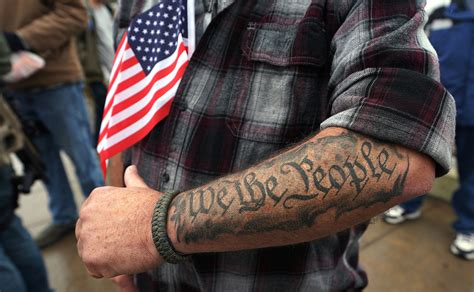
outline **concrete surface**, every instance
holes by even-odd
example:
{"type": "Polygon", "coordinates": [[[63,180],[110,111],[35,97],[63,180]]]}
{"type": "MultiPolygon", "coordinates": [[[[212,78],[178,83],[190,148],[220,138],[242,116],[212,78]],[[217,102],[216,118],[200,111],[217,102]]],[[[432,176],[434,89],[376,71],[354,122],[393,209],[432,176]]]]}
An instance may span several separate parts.
{"type": "MultiPolygon", "coordinates": [[[[451,255],[449,251],[449,246],[455,235],[449,226],[455,217],[449,204],[445,201],[431,197],[427,201],[423,208],[423,216],[418,220],[395,226],[386,224],[375,218],[361,242],[361,263],[367,272],[369,279],[369,287],[365,290],[371,292],[382,291],[439,291],[474,292],[474,261],[470,262],[461,260],[451,255]]],[[[52,287],[58,292],[109,291],[118,291],[110,280],[97,280],[89,277],[85,271],[75,249],[75,239],[73,233],[59,243],[43,251],[52,287]]],[[[49,221],[50,217],[47,207],[47,196],[41,183],[35,183],[33,190],[33,194],[28,196],[22,196],[18,213],[23,219],[24,223],[33,235],[37,234],[49,221]]],[[[455,188],[451,180],[438,181],[437,192],[448,191],[455,188]]],[[[78,204],[83,201],[76,178],[71,174],[71,183],[76,194],[76,200],[78,204]]],[[[73,173],[73,168],[66,158],[68,172],[73,173]]]]}

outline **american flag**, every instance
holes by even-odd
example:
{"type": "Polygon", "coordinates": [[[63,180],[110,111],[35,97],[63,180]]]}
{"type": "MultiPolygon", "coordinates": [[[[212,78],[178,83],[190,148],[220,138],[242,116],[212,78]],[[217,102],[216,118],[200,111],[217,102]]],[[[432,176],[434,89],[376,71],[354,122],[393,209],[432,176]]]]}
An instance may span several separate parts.
{"type": "Polygon", "coordinates": [[[154,126],[168,115],[172,101],[175,95],[185,69],[194,48],[194,0],[163,0],[158,4],[134,18],[128,30],[123,37],[116,53],[106,100],[97,149],[105,176],[107,160],[131,146],[146,136],[154,126]]]}

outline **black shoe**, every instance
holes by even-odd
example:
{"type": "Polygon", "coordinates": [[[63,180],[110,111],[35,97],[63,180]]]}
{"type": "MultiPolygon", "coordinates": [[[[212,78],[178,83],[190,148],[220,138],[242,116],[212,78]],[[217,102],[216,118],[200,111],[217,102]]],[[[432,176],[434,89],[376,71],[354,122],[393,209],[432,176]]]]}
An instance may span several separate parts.
{"type": "Polygon", "coordinates": [[[42,249],[53,244],[57,242],[63,238],[71,232],[75,231],[75,222],[65,224],[52,224],[48,226],[43,230],[41,231],[39,235],[35,237],[35,241],[38,247],[42,249]]]}

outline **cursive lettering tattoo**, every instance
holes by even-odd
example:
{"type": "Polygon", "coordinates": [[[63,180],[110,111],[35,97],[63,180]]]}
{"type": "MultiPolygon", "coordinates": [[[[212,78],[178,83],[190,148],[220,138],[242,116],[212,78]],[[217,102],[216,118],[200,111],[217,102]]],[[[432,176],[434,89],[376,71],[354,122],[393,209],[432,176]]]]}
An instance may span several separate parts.
{"type": "Polygon", "coordinates": [[[176,228],[178,241],[186,244],[214,239],[225,234],[231,234],[235,236],[275,231],[295,231],[314,226],[318,217],[333,209],[336,220],[346,213],[359,209],[367,208],[381,202],[386,202],[403,193],[410,164],[408,155],[400,153],[395,146],[370,139],[352,132],[347,131],[338,135],[312,139],[295,148],[285,152],[247,170],[215,181],[207,185],[181,194],[174,199],[171,208],[171,221],[176,228]]]}

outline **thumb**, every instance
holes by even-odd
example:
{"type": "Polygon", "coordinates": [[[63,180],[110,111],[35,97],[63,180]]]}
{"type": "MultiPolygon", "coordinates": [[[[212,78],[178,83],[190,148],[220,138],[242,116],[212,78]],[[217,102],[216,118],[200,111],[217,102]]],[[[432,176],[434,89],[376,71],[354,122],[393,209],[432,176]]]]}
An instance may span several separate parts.
{"type": "Polygon", "coordinates": [[[147,184],[144,181],[140,176],[135,165],[130,165],[125,171],[124,178],[124,182],[126,187],[131,187],[148,188],[147,184]]]}

